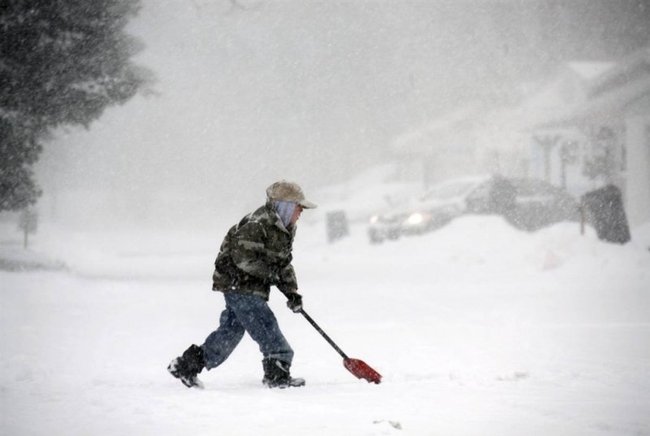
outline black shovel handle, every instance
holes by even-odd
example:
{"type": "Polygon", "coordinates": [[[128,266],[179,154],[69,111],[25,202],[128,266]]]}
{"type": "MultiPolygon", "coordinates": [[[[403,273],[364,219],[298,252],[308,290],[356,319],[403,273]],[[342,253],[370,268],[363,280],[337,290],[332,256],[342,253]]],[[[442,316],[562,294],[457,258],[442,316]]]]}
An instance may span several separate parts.
{"type": "Polygon", "coordinates": [[[336,344],[318,325],[304,310],[305,309],[300,309],[299,313],[301,313],[305,318],[321,335],[345,360],[349,359],[348,357],[336,344]]]}

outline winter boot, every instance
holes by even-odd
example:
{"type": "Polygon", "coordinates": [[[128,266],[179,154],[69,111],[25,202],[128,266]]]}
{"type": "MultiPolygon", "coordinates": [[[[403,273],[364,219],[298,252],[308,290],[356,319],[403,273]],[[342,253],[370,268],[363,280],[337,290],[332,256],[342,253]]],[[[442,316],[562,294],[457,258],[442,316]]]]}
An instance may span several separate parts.
{"type": "Polygon", "coordinates": [[[305,385],[305,380],[301,378],[292,378],[290,375],[290,364],[273,358],[264,358],[263,363],[264,373],[263,384],[270,388],[300,387],[305,385]]]}
{"type": "Polygon", "coordinates": [[[167,369],[173,376],[179,379],[185,386],[203,388],[203,384],[197,377],[204,367],[204,354],[202,348],[193,344],[181,356],[176,358],[171,361],[167,369]]]}

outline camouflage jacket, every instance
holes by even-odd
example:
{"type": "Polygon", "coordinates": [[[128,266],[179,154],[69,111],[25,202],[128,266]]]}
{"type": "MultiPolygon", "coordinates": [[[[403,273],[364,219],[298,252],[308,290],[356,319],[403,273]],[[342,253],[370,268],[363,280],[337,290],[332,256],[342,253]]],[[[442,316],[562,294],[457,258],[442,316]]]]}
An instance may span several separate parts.
{"type": "Polygon", "coordinates": [[[295,233],[295,226],[290,231],[285,228],[269,201],[265,205],[245,217],[237,224],[230,228],[221,246],[220,251],[215,261],[215,270],[213,276],[213,290],[224,292],[234,292],[258,295],[268,300],[271,285],[275,285],[281,291],[286,294],[296,292],[298,287],[294,270],[291,264],[292,258],[292,246],[295,233]]]}

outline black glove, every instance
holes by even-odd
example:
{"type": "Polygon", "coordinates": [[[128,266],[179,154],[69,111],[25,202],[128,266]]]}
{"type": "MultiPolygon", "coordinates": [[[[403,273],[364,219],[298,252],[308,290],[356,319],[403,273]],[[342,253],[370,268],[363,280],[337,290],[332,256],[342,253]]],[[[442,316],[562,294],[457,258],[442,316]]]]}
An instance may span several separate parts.
{"type": "Polygon", "coordinates": [[[287,303],[287,307],[293,311],[295,313],[300,312],[302,309],[302,297],[300,294],[296,293],[288,293],[290,294],[286,294],[288,300],[287,303]]]}

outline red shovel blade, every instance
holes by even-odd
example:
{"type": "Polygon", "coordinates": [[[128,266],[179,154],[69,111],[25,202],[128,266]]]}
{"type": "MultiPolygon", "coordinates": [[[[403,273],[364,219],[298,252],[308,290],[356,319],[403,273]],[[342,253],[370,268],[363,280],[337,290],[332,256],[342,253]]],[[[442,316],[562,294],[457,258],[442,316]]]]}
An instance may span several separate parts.
{"type": "Polygon", "coordinates": [[[348,358],[343,360],[345,368],[358,378],[367,380],[367,381],[372,383],[379,384],[381,381],[382,376],[376,371],[364,362],[358,359],[348,358]]]}

